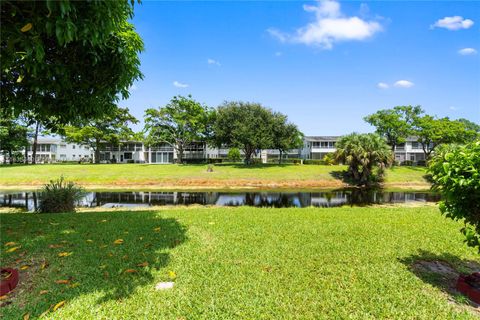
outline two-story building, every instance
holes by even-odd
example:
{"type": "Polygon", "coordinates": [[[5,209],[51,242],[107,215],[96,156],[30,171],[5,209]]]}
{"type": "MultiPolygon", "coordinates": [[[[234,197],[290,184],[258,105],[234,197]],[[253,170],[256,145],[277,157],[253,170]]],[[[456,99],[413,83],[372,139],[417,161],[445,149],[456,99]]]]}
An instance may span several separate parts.
{"type": "MultiPolygon", "coordinates": [[[[45,162],[72,161],[88,160],[92,157],[92,153],[89,147],[80,144],[68,143],[59,138],[54,138],[40,137],[37,139],[36,152],[36,162],[39,163],[45,162]]],[[[33,150],[33,141],[31,141],[27,149],[28,162],[32,162],[33,150]]]]}

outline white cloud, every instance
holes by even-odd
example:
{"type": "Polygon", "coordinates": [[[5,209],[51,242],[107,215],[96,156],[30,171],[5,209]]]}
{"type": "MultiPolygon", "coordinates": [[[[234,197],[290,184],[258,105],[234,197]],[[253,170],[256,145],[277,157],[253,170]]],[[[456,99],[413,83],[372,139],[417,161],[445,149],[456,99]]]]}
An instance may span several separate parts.
{"type": "Polygon", "coordinates": [[[461,55],[472,55],[477,54],[477,50],[473,48],[464,48],[460,50],[457,52],[461,55]]]}
{"type": "Polygon", "coordinates": [[[383,82],[379,82],[377,85],[377,88],[382,89],[388,89],[389,87],[389,85],[388,84],[383,82]]]}
{"type": "Polygon", "coordinates": [[[382,29],[381,25],[375,21],[367,21],[355,16],[350,17],[346,16],[341,12],[339,2],[332,0],[321,0],[315,5],[303,5],[305,11],[314,13],[316,18],[313,22],[296,30],[294,34],[285,33],[273,28],[267,30],[271,36],[282,42],[301,43],[301,44],[317,46],[326,49],[331,49],[334,43],[344,41],[361,41],[370,38],[382,29]]]}
{"type": "Polygon", "coordinates": [[[209,58],[208,60],[207,58],[207,63],[210,65],[215,65],[220,66],[221,64],[216,60],[209,58]]]}
{"type": "Polygon", "coordinates": [[[429,27],[432,29],[436,27],[441,28],[445,28],[453,31],[463,29],[467,29],[473,26],[474,22],[474,21],[469,19],[465,19],[461,16],[453,16],[449,17],[445,17],[442,19],[437,20],[434,24],[429,27]]]}
{"type": "Polygon", "coordinates": [[[396,87],[401,88],[409,88],[414,86],[414,83],[407,80],[399,80],[394,83],[395,88],[396,87]]]}
{"type": "Polygon", "coordinates": [[[173,84],[175,87],[180,88],[186,88],[190,85],[186,84],[176,81],[174,81],[173,84]]]}
{"type": "Polygon", "coordinates": [[[278,57],[282,56],[284,54],[281,52],[277,51],[276,53],[275,51],[275,56],[278,57]]]}

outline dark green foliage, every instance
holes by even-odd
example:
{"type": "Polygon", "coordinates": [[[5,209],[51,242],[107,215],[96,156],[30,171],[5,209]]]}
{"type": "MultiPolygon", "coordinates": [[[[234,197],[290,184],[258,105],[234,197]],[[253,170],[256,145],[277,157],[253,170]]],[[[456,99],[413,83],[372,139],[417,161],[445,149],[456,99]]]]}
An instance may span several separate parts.
{"type": "Polygon", "coordinates": [[[349,165],[347,176],[354,183],[361,186],[369,185],[380,181],[383,177],[384,173],[384,169],[392,163],[392,154],[390,148],[382,137],[374,133],[364,134],[353,133],[342,137],[337,143],[336,160],[349,165]]]}
{"type": "Polygon", "coordinates": [[[150,108],[145,111],[145,131],[147,135],[145,140],[147,145],[155,145],[164,143],[169,145],[175,149],[178,155],[178,161],[182,164],[184,151],[189,144],[201,141],[208,140],[211,132],[211,127],[215,114],[210,108],[196,101],[189,95],[188,97],[180,96],[174,96],[166,106],[156,109],[150,108]]]}
{"type": "Polygon", "coordinates": [[[376,127],[376,132],[380,135],[385,138],[393,151],[396,145],[405,142],[407,137],[413,133],[413,128],[412,123],[423,111],[420,106],[397,106],[392,109],[388,109],[380,110],[375,113],[365,117],[364,120],[370,124],[376,127]]]}
{"type": "Polygon", "coordinates": [[[63,176],[56,180],[52,180],[42,188],[39,196],[40,202],[38,210],[39,213],[60,213],[75,212],[75,204],[83,197],[85,193],[84,189],[78,186],[73,182],[64,180],[63,176]]]}
{"type": "Polygon", "coordinates": [[[230,148],[227,155],[228,160],[232,161],[233,162],[237,162],[241,160],[241,156],[240,151],[239,149],[234,147],[235,148],[230,148]]]}
{"type": "Polygon", "coordinates": [[[15,159],[18,155],[14,156],[15,151],[17,151],[27,147],[28,145],[27,131],[28,131],[26,127],[18,123],[19,122],[11,117],[0,117],[0,151],[3,152],[5,162],[8,156],[10,163],[13,163],[15,159]]]}
{"type": "Polygon", "coordinates": [[[315,159],[306,159],[308,160],[304,160],[303,164],[308,165],[325,165],[325,162],[323,160],[315,159]]]}
{"type": "Polygon", "coordinates": [[[475,142],[461,146],[448,146],[440,148],[429,164],[429,170],[433,184],[433,188],[442,193],[443,199],[440,205],[440,209],[443,214],[448,217],[455,220],[463,220],[465,224],[461,231],[465,235],[468,246],[475,247],[480,250],[480,139],[475,142]]]}
{"type": "Polygon", "coordinates": [[[133,16],[133,1],[125,0],[101,1],[40,0],[38,1],[2,1],[1,8],[1,107],[2,111],[13,110],[16,116],[25,111],[31,111],[37,116],[37,120],[49,120],[51,125],[58,123],[64,124],[99,116],[113,107],[120,97],[125,98],[129,97],[129,88],[135,80],[141,79],[139,54],[143,49],[143,42],[129,21],[133,16]]]}
{"type": "Polygon", "coordinates": [[[117,144],[123,141],[127,141],[134,138],[134,132],[128,125],[138,123],[138,121],[134,116],[130,114],[128,108],[121,108],[116,106],[104,114],[100,118],[92,119],[83,122],[82,126],[67,126],[63,127],[62,132],[64,134],[66,141],[80,144],[88,146],[94,150],[95,154],[95,163],[99,163],[100,157],[100,143],[108,143],[117,144]]]}

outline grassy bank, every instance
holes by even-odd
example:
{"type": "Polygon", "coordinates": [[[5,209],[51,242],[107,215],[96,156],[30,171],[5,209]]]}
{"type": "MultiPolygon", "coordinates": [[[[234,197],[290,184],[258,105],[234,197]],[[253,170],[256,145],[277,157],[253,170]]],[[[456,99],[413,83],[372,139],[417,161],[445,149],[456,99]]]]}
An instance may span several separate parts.
{"type": "MultiPolygon", "coordinates": [[[[56,165],[0,166],[0,189],[34,187],[39,186],[63,174],[67,179],[75,181],[89,188],[178,188],[310,188],[339,188],[347,185],[337,176],[344,170],[346,166],[290,165],[260,165],[252,166],[221,164],[213,166],[213,172],[207,172],[207,165],[159,165],[137,164],[63,165],[56,165]]],[[[392,188],[427,189],[429,185],[425,178],[425,168],[417,167],[397,167],[388,170],[385,185],[392,188]]]]}
{"type": "Polygon", "coordinates": [[[416,272],[415,265],[424,260],[444,260],[460,271],[479,266],[478,254],[466,247],[458,230],[460,225],[442,217],[436,207],[404,208],[266,209],[242,208],[193,208],[141,211],[88,212],[73,214],[1,214],[1,266],[25,267],[21,272],[22,281],[15,293],[1,301],[12,303],[0,309],[2,319],[17,319],[28,312],[33,318],[47,311],[47,318],[70,319],[212,319],[357,318],[442,319],[475,317],[459,297],[445,293],[443,279],[436,274],[416,272]],[[154,289],[157,282],[174,280],[174,289],[159,292],[154,289]],[[63,301],[63,306],[54,311],[52,307],[63,301]]]}

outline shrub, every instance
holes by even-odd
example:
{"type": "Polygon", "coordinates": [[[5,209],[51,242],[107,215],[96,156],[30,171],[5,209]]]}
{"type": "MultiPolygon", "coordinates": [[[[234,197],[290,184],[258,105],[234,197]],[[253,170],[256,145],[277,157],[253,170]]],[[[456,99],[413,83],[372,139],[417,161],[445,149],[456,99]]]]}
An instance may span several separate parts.
{"type": "Polygon", "coordinates": [[[221,163],[225,160],[222,158],[208,158],[207,161],[207,163],[221,163]]]}
{"type": "Polygon", "coordinates": [[[433,188],[441,193],[443,199],[440,204],[440,210],[445,216],[455,220],[463,220],[464,226],[461,230],[465,237],[467,245],[476,248],[480,251],[480,140],[464,146],[452,146],[443,148],[439,148],[429,164],[429,171],[433,184],[433,188]]]}
{"type": "Polygon", "coordinates": [[[323,160],[315,159],[306,159],[308,160],[304,160],[304,164],[307,165],[323,165],[325,164],[323,160]]]}
{"type": "Polygon", "coordinates": [[[239,161],[241,160],[241,156],[240,151],[238,148],[230,148],[227,155],[228,160],[235,162],[239,161]]]}
{"type": "Polygon", "coordinates": [[[327,153],[322,159],[325,165],[332,165],[336,164],[335,157],[334,153],[327,153]]]}
{"type": "Polygon", "coordinates": [[[413,164],[413,161],[409,160],[406,160],[402,162],[401,165],[404,166],[413,166],[414,162],[413,164]]]}
{"type": "Polygon", "coordinates": [[[424,166],[424,168],[427,164],[425,160],[420,160],[418,161],[417,162],[417,166],[424,166]]]}
{"type": "Polygon", "coordinates": [[[37,212],[44,213],[75,212],[75,205],[85,194],[84,189],[78,186],[73,182],[66,182],[63,176],[56,180],[52,180],[41,189],[39,196],[40,204],[37,212]]]}

